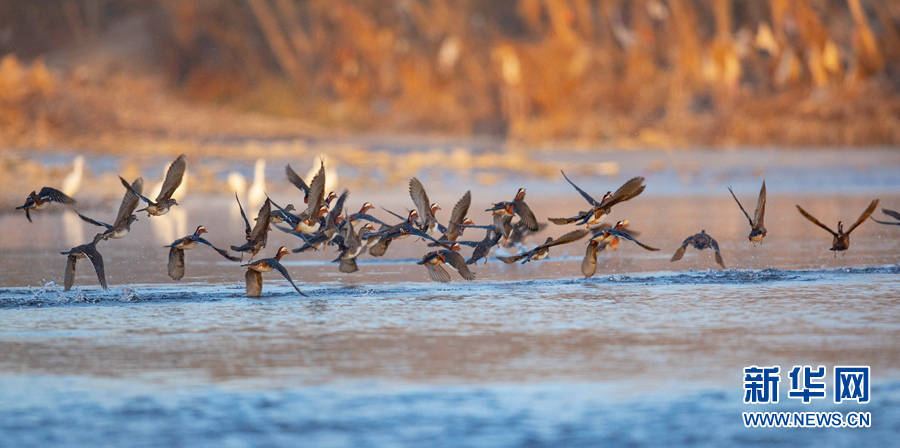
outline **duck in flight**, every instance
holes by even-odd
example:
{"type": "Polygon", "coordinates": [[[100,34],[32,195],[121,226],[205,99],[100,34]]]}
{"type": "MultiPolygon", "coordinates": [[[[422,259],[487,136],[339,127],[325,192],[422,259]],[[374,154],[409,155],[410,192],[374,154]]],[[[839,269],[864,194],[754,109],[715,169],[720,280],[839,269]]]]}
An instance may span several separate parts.
{"type": "Polygon", "coordinates": [[[172,196],[181,184],[186,168],[185,155],[181,154],[176,160],[172,162],[167,170],[166,175],[159,193],[154,201],[144,196],[130,185],[125,179],[120,176],[120,181],[126,189],[148,204],[145,208],[137,211],[146,211],[149,216],[161,216],[166,214],[172,206],[178,205],[178,203],[172,196]]]}
{"type": "Polygon", "coordinates": [[[764,180],[759,194],[756,208],[753,217],[749,215],[733,192],[730,186],[727,188],[743,213],[748,220],[751,228],[748,238],[751,243],[761,243],[767,233],[764,223],[764,218],[766,202],[766,185],[764,180]]]}
{"type": "Polygon", "coordinates": [[[639,241],[634,237],[634,233],[624,229],[628,224],[628,220],[620,220],[613,227],[605,223],[591,229],[593,233],[590,241],[586,249],[585,256],[582,262],[582,272],[585,277],[592,277],[596,271],[598,254],[608,246],[616,250],[620,238],[630,241],[642,248],[649,251],[658,251],[659,249],[645,244],[639,241]]]}
{"type": "Polygon", "coordinates": [[[525,188],[519,188],[513,200],[511,201],[504,201],[493,204],[491,208],[484,210],[491,212],[494,218],[494,223],[495,231],[501,234],[504,238],[508,238],[513,227],[512,220],[513,216],[518,216],[520,221],[524,223],[527,229],[534,232],[538,231],[540,227],[536,218],[530,207],[524,201],[526,193],[525,188]]]}
{"type": "MultiPolygon", "coordinates": [[[[110,238],[118,239],[122,238],[130,232],[130,226],[138,219],[134,212],[139,202],[139,197],[129,190],[126,190],[121,203],[114,223],[110,224],[90,218],[80,213],[76,212],[81,219],[89,223],[106,229],[103,233],[103,239],[106,240],[110,238]]],[[[140,176],[131,185],[133,191],[142,192],[143,181],[140,176]]]]}
{"type": "Polygon", "coordinates": [[[246,243],[240,246],[231,246],[231,249],[238,252],[251,252],[250,261],[266,245],[271,217],[271,200],[267,198],[260,209],[257,216],[254,226],[251,228],[250,224],[237,196],[235,195],[237,201],[240,208],[241,215],[245,225],[245,235],[246,243]]]}
{"type": "Polygon", "coordinates": [[[199,225],[193,234],[178,239],[166,247],[170,248],[167,268],[169,277],[175,280],[179,280],[183,277],[185,272],[184,255],[185,250],[193,249],[198,243],[206,245],[210,247],[225,258],[231,261],[240,261],[240,258],[232,256],[225,250],[218,248],[202,237],[201,235],[208,232],[205,226],[199,225]]]}
{"type": "Polygon", "coordinates": [[[831,251],[846,251],[850,245],[850,233],[867,219],[875,210],[878,204],[879,200],[875,198],[862,213],[856,222],[845,231],[842,221],[838,221],[836,232],[825,225],[798,205],[796,205],[798,210],[806,219],[830,233],[833,237],[831,251]]]}
{"type": "Polygon", "coordinates": [[[497,258],[507,264],[514,263],[521,260],[522,264],[532,261],[538,261],[546,258],[549,254],[551,247],[569,243],[579,240],[590,232],[586,229],[578,229],[569,232],[557,238],[548,237],[544,244],[539,245],[532,249],[513,256],[498,256],[497,258]]]}
{"type": "Polygon", "coordinates": [[[64,290],[69,291],[73,285],[74,281],[76,264],[79,259],[88,258],[92,263],[100,284],[103,289],[107,289],[103,259],[96,247],[97,243],[103,239],[103,234],[98,232],[94,237],[91,243],[80,245],[72,248],[68,251],[60,252],[64,255],[67,255],[67,262],[64,275],[64,290]]]}
{"type": "Polygon", "coordinates": [[[260,297],[262,289],[262,273],[269,272],[276,270],[286,279],[301,296],[306,296],[294,283],[285,267],[279,262],[282,257],[290,252],[286,247],[281,246],[278,250],[273,258],[267,258],[241,265],[248,268],[245,274],[246,292],[247,297],[260,297]]]}
{"type": "Polygon", "coordinates": [[[592,196],[579,187],[563,173],[561,169],[562,174],[566,181],[593,207],[589,210],[580,212],[576,215],[568,218],[549,218],[550,221],[558,225],[573,223],[590,226],[597,222],[604,216],[609,214],[612,206],[631,199],[641,194],[646,187],[643,183],[644,177],[634,177],[621,186],[615,193],[608,192],[602,197],[600,201],[595,200],[592,196]]]}
{"type": "Polygon", "coordinates": [[[471,281],[475,279],[475,275],[471,272],[462,255],[458,253],[460,246],[458,243],[453,243],[449,249],[443,249],[427,253],[417,264],[422,265],[426,267],[430,277],[433,281],[445,283],[450,281],[450,275],[442,265],[448,264],[458,271],[461,277],[467,281],[471,281]]]}
{"type": "Polygon", "coordinates": [[[21,206],[16,207],[16,210],[24,210],[28,221],[32,222],[30,215],[30,210],[39,210],[44,208],[54,202],[70,206],[74,205],[76,201],[61,191],[51,187],[44,187],[38,192],[32,191],[26,198],[25,203],[21,206]]]}
{"type": "Polygon", "coordinates": [[[680,260],[684,255],[688,246],[693,246],[695,249],[702,250],[709,248],[714,250],[716,263],[717,262],[724,270],[725,266],[717,241],[703,230],[700,233],[687,237],[673,255],[670,261],[672,262],[680,260]]]}

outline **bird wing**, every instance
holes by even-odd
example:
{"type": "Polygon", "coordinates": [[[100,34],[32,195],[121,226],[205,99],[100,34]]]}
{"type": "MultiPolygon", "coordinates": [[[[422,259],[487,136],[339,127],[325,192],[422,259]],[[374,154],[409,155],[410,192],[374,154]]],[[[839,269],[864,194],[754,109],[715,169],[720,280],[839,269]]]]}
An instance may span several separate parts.
{"type": "Polygon", "coordinates": [[[450,281],[451,278],[450,275],[441,265],[428,263],[426,266],[428,273],[430,277],[433,281],[445,283],[450,281]]]}
{"type": "Polygon", "coordinates": [[[75,268],[77,261],[77,256],[70,254],[67,258],[66,268],[64,274],[64,290],[66,291],[70,290],[73,285],[74,281],[75,272],[75,268]]]}
{"type": "Polygon", "coordinates": [[[304,192],[305,196],[309,194],[309,187],[297,173],[293,170],[289,164],[285,166],[285,172],[288,179],[290,183],[300,190],[304,192]]]}
{"type": "Polygon", "coordinates": [[[882,212],[887,215],[892,217],[898,220],[900,220],[900,212],[895,211],[884,208],[882,208],[882,212]]]}
{"type": "Polygon", "coordinates": [[[522,219],[528,229],[532,231],[538,231],[540,228],[536,218],[534,214],[531,210],[529,206],[523,201],[516,201],[514,204],[515,213],[522,219]]]}
{"type": "Polygon", "coordinates": [[[168,168],[164,181],[159,194],[156,199],[156,203],[162,203],[167,201],[174,193],[181,183],[186,168],[185,155],[181,154],[172,163],[168,168]]]}
{"type": "Polygon", "coordinates": [[[585,212],[581,212],[577,215],[572,217],[566,218],[548,218],[549,221],[555,224],[560,225],[568,224],[574,222],[581,220],[591,213],[591,211],[587,211],[585,212]]]}
{"type": "Polygon", "coordinates": [[[551,241],[538,247],[551,247],[564,244],[570,243],[579,240],[588,234],[588,230],[584,229],[578,229],[569,232],[551,241]]]}
{"type": "Polygon", "coordinates": [[[444,240],[454,240],[458,238],[460,231],[460,225],[467,215],[471,202],[471,194],[468,190],[458,201],[453,207],[445,234],[439,239],[444,240]]]}
{"type": "Polygon", "coordinates": [[[311,219],[318,216],[319,210],[324,202],[325,176],[324,163],[322,163],[319,170],[312,180],[309,185],[309,197],[307,209],[304,213],[305,219],[311,219]]]}
{"type": "Polygon", "coordinates": [[[378,224],[383,225],[387,225],[387,224],[380,220],[370,215],[357,213],[358,214],[355,214],[351,215],[351,219],[359,219],[369,221],[378,224]]]}
{"type": "Polygon", "coordinates": [[[140,199],[148,204],[153,204],[154,202],[148,198],[142,195],[140,191],[138,191],[129,184],[125,179],[120,176],[120,180],[122,184],[128,192],[132,193],[140,199]]]}
{"type": "Polygon", "coordinates": [[[131,185],[131,190],[127,190],[120,205],[116,219],[114,223],[114,227],[120,226],[127,222],[128,218],[133,214],[139,202],[139,197],[132,192],[133,190],[141,194],[143,187],[143,179],[139,176],[131,185]]]}
{"type": "Polygon", "coordinates": [[[359,269],[355,258],[341,258],[339,262],[339,271],[343,273],[352,273],[358,271],[359,269]]]}
{"type": "Polygon", "coordinates": [[[755,227],[759,227],[763,226],[764,222],[764,218],[766,203],[766,188],[765,181],[763,181],[758,198],[757,206],[754,213],[754,219],[751,225],[755,227]]]}
{"type": "Polygon", "coordinates": [[[896,222],[882,221],[877,219],[873,217],[870,218],[877,223],[887,225],[896,225],[900,226],[900,222],[896,222]]]}
{"type": "Polygon", "coordinates": [[[658,251],[659,249],[644,244],[640,242],[636,239],[627,233],[619,231],[611,228],[607,231],[617,236],[628,240],[633,242],[643,248],[649,251],[658,251]]]}
{"type": "Polygon", "coordinates": [[[646,186],[641,184],[645,181],[643,177],[638,176],[631,179],[624,184],[618,189],[608,198],[601,204],[601,207],[610,207],[618,203],[629,200],[637,196],[643,192],[646,186]]]}
{"type": "Polygon", "coordinates": [[[688,246],[688,245],[692,244],[697,235],[693,235],[688,237],[684,240],[679,248],[675,252],[670,260],[672,262],[680,260],[684,255],[688,246]]]}
{"type": "Polygon", "coordinates": [[[383,237],[378,240],[376,244],[369,249],[369,253],[371,256],[378,257],[383,256],[386,252],[393,238],[383,237]]]}
{"type": "Polygon", "coordinates": [[[42,198],[47,198],[52,201],[61,203],[66,204],[75,204],[76,201],[61,191],[51,187],[43,187],[39,192],[38,196],[42,198]]]}
{"type": "Polygon", "coordinates": [[[174,280],[180,280],[184,275],[185,271],[184,250],[176,247],[171,247],[169,253],[167,268],[168,270],[168,275],[174,280]]]}
{"type": "Polygon", "coordinates": [[[262,278],[261,273],[252,269],[247,269],[245,276],[246,292],[246,297],[258,297],[261,295],[262,285],[262,278]]]}
{"type": "Polygon", "coordinates": [[[736,196],[733,192],[730,186],[728,187],[727,187],[732,196],[737,203],[740,209],[745,216],[747,218],[750,225],[753,226],[754,224],[753,220],[746,211],[736,196]]]}
{"type": "Polygon", "coordinates": [[[447,263],[454,267],[465,280],[471,281],[475,279],[475,275],[468,267],[462,255],[455,251],[446,250],[448,251],[444,251],[444,256],[447,263]]]}
{"type": "Polygon", "coordinates": [[[858,219],[845,233],[849,234],[857,227],[870,217],[877,207],[879,200],[875,198],[863,212],[858,219]]]}
{"type": "Polygon", "coordinates": [[[344,190],[338,198],[334,205],[329,212],[326,222],[330,224],[334,223],[334,219],[342,214],[343,210],[344,204],[349,193],[347,190],[344,190]]]}
{"type": "Polygon", "coordinates": [[[248,234],[251,232],[251,227],[248,219],[237,194],[236,192],[235,194],[235,198],[239,207],[240,213],[245,225],[245,233],[248,234]]]}
{"type": "Polygon", "coordinates": [[[103,289],[107,289],[107,284],[105,276],[104,265],[101,254],[96,250],[96,238],[94,243],[87,245],[83,248],[83,252],[92,263],[100,284],[103,289]]]}
{"type": "Polygon", "coordinates": [[[715,252],[715,259],[716,261],[723,269],[726,268],[722,257],[720,251],[719,246],[716,240],[711,237],[709,237],[710,242],[715,252]]]}
{"type": "Polygon", "coordinates": [[[207,240],[201,237],[193,237],[194,241],[207,245],[213,249],[222,256],[227,259],[231,261],[240,261],[241,258],[230,255],[226,250],[218,248],[211,243],[207,240]]]}
{"type": "Polygon", "coordinates": [[[429,224],[435,220],[431,210],[431,204],[423,185],[415,176],[409,180],[409,193],[411,198],[417,209],[420,219],[427,224],[429,224]]]}
{"type": "Polygon", "coordinates": [[[597,258],[599,243],[592,240],[587,246],[584,258],[581,265],[582,272],[585,277],[591,277],[595,274],[597,265],[597,258]]]}
{"type": "Polygon", "coordinates": [[[268,198],[258,212],[257,219],[250,234],[249,239],[251,241],[265,241],[269,227],[271,216],[271,202],[268,198]]]}
{"type": "Polygon", "coordinates": [[[98,221],[95,220],[84,215],[79,212],[74,212],[84,221],[97,226],[102,227],[103,227],[109,230],[113,229],[113,226],[109,224],[98,221]]]}
{"type": "Polygon", "coordinates": [[[562,174],[566,181],[572,185],[581,196],[591,205],[597,207],[601,204],[597,201],[586,192],[579,187],[572,181],[570,180],[562,170],[560,170],[562,174]]]}
{"type": "Polygon", "coordinates": [[[801,214],[803,216],[810,221],[816,225],[822,228],[830,233],[834,236],[837,236],[837,233],[832,230],[818,220],[807,212],[801,207],[797,204],[796,207],[801,214]]]}
{"type": "Polygon", "coordinates": [[[289,281],[289,282],[300,295],[306,297],[306,296],[296,285],[291,278],[287,270],[281,263],[274,259],[267,260],[271,266],[280,273],[283,277],[289,281]]]}
{"type": "Polygon", "coordinates": [[[514,263],[534,253],[534,250],[530,250],[513,256],[497,256],[496,258],[505,263],[508,264],[514,263]]]}

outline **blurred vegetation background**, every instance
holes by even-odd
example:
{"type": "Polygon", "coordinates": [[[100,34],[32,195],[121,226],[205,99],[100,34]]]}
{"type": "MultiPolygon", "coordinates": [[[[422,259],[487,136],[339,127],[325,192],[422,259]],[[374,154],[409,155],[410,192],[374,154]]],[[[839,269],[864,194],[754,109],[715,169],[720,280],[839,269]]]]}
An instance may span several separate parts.
{"type": "Polygon", "coordinates": [[[193,0],[21,0],[0,1],[0,146],[114,148],[148,142],[257,137],[310,137],[347,134],[390,135],[490,136],[529,146],[564,144],[586,147],[777,145],[897,145],[900,139],[900,2],[888,0],[397,0],[193,0]]]}

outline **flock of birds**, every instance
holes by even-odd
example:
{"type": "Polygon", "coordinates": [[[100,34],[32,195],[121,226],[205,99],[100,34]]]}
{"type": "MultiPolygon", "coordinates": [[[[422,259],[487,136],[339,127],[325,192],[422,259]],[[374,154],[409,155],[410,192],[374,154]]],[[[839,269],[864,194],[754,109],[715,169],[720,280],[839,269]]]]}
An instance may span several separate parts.
{"type": "MultiPolygon", "coordinates": [[[[466,280],[475,280],[475,275],[468,266],[487,259],[493,247],[520,243],[529,235],[541,231],[547,224],[540,224],[525,200],[525,188],[519,188],[512,200],[498,202],[484,211],[492,213],[492,224],[478,225],[468,217],[472,194],[467,190],[454,206],[445,226],[437,220],[436,214],[441,208],[430,200],[422,183],[415,176],[409,180],[409,193],[414,206],[405,216],[385,209],[398,222],[388,223],[368,214],[375,206],[366,201],[356,213],[347,212],[345,205],[349,192],[326,194],[326,173],[324,160],[308,183],[287,164],[285,168],[287,180],[303,193],[304,210],[300,210],[288,203],[284,208],[266,197],[262,186],[258,186],[260,197],[265,197],[252,225],[236,193],[235,199],[245,227],[243,243],[230,246],[231,251],[242,253],[240,257],[214,245],[201,236],[208,231],[204,225],[197,226],[194,232],[169,243],[168,274],[175,281],[185,276],[185,251],[201,245],[208,246],[230,261],[241,262],[245,253],[249,255],[245,275],[247,297],[259,297],[262,291],[262,273],[278,271],[300,295],[305,295],[297,286],[280,260],[286,255],[334,246],[337,250],[336,262],[341,272],[350,273],[359,270],[356,260],[366,252],[375,257],[383,256],[393,241],[411,236],[426,243],[430,250],[417,263],[424,266],[433,281],[450,282],[451,275],[443,265],[448,265],[466,280]],[[300,246],[292,251],[282,245],[271,258],[253,259],[266,246],[268,234],[273,227],[299,238],[300,246]],[[484,230],[484,237],[479,240],[460,239],[467,229],[484,230]],[[472,247],[471,255],[466,259],[460,252],[462,246],[472,247]]],[[[102,257],[97,247],[101,241],[126,237],[137,218],[135,213],[145,211],[149,217],[163,216],[179,204],[173,196],[182,184],[186,168],[185,156],[181,155],[168,166],[158,193],[153,200],[143,195],[143,180],[139,177],[130,183],[120,176],[125,192],[114,222],[108,223],[85,216],[73,208],[77,202],[63,191],[50,187],[31,192],[21,207],[30,222],[32,212],[56,203],[67,205],[85,222],[104,228],[88,242],[66,250],[65,291],[73,286],[77,260],[87,258],[92,262],[101,286],[107,288],[102,257]],[[136,211],[141,201],[147,205],[136,211]]],[[[598,253],[608,247],[615,249],[622,238],[648,251],[660,250],[636,240],[637,232],[627,229],[628,221],[623,219],[613,224],[601,222],[616,204],[635,198],[645,190],[644,177],[633,177],[614,192],[607,192],[598,200],[582,189],[562,172],[564,178],[588,204],[589,208],[570,217],[548,219],[555,225],[576,225],[575,229],[516,255],[496,257],[506,263],[538,261],[547,257],[552,247],[575,242],[589,236],[581,269],[586,278],[596,273],[598,253]]],[[[848,250],[850,233],[872,215],[880,201],[875,198],[852,225],[845,229],[841,220],[834,231],[797,205],[802,216],[833,235],[831,251],[848,250]]],[[[749,242],[760,244],[767,234],[765,226],[766,186],[763,180],[754,213],[750,216],[729,186],[729,191],[750,225],[749,242]]],[[[673,262],[681,259],[689,246],[698,250],[713,249],[716,263],[725,268],[719,245],[712,236],[702,231],[685,239],[671,258],[673,262]]],[[[900,213],[883,208],[884,213],[897,222],[873,220],[881,224],[900,225],[900,213]]],[[[258,177],[262,169],[258,161],[256,169],[258,177]]]]}

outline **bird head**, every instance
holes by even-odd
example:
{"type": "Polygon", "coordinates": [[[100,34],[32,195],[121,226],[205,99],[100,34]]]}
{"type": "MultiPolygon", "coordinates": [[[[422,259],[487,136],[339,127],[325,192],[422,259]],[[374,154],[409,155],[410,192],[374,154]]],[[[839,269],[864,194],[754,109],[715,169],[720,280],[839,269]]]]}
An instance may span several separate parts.
{"type": "Polygon", "coordinates": [[[431,211],[432,215],[434,215],[438,212],[437,211],[441,210],[441,207],[435,203],[432,203],[430,209],[431,207],[431,211]]]}
{"type": "Polygon", "coordinates": [[[330,205],[331,201],[332,201],[338,196],[334,193],[336,192],[330,191],[325,199],[325,203],[330,205]]]}
{"type": "Polygon", "coordinates": [[[365,202],[362,206],[359,211],[360,214],[365,214],[370,210],[374,208],[374,205],[370,202],[365,202]]]}
{"type": "Polygon", "coordinates": [[[321,218],[329,213],[329,210],[327,206],[326,205],[322,205],[324,206],[320,207],[317,217],[321,218]]]}
{"type": "Polygon", "coordinates": [[[204,225],[199,225],[196,229],[194,233],[195,236],[198,236],[204,233],[209,233],[204,225]]]}
{"type": "Polygon", "coordinates": [[[278,250],[275,255],[276,260],[280,260],[283,256],[290,253],[290,252],[285,246],[281,246],[278,250]]]}
{"type": "Polygon", "coordinates": [[[843,233],[843,223],[842,221],[838,221],[837,225],[838,231],[838,233],[843,233]]]}
{"type": "Polygon", "coordinates": [[[415,222],[418,219],[419,215],[417,211],[412,209],[409,213],[408,218],[408,222],[411,224],[415,222]]]}
{"type": "Polygon", "coordinates": [[[620,220],[618,221],[617,221],[614,227],[616,230],[620,230],[624,228],[628,225],[628,221],[626,220],[620,220]]]}
{"type": "Polygon", "coordinates": [[[459,251],[460,249],[460,247],[459,243],[455,242],[450,246],[449,250],[454,251],[459,251]]]}

